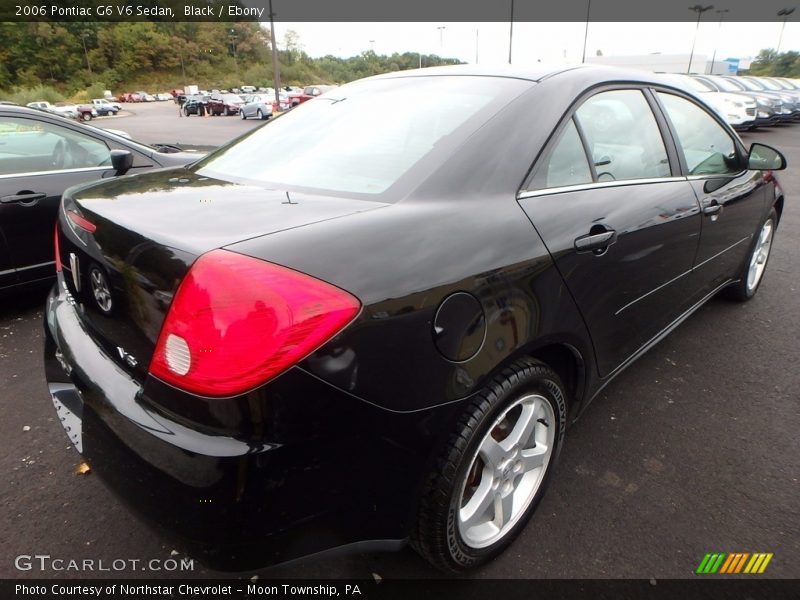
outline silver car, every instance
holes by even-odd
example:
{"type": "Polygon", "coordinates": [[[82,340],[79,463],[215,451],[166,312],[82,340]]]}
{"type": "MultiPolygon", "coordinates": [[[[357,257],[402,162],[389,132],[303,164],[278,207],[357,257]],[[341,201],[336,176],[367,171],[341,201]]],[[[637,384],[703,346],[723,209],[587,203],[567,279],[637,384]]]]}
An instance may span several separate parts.
{"type": "Polygon", "coordinates": [[[272,99],[268,96],[264,94],[253,94],[245,97],[245,102],[240,108],[240,116],[242,120],[252,117],[264,120],[271,117],[273,108],[272,99]]]}

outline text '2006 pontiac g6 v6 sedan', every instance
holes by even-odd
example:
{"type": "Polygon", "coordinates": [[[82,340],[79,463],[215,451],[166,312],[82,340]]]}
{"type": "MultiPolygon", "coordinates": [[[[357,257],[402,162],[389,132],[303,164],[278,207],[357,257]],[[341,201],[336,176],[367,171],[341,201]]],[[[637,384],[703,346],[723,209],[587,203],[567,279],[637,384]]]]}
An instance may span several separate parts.
{"type": "Polygon", "coordinates": [[[773,172],[786,167],[782,154],[761,144],[747,149],[727,124],[697,97],[654,75],[595,67],[503,71],[453,67],[383,75],[346,85],[311,101],[188,167],[162,170],[71,188],[64,196],[55,234],[58,282],[47,301],[45,364],[50,393],[75,446],[113,490],[210,565],[236,569],[256,567],[336,547],[397,548],[406,542],[444,571],[475,567],[498,555],[526,525],[552,478],[567,426],[608,382],[720,290],[742,302],[758,292],[785,201],[773,172]],[[426,110],[406,111],[409,96],[426,110]],[[265,151],[290,138],[279,154],[265,151]]]}

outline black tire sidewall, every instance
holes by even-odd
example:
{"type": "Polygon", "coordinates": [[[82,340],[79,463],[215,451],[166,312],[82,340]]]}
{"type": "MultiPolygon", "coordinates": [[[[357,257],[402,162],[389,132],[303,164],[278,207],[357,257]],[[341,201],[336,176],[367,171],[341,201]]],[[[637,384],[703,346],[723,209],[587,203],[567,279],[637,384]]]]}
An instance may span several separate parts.
{"type": "MultiPolygon", "coordinates": [[[[451,493],[447,517],[447,545],[452,561],[461,568],[467,568],[490,560],[502,552],[513,541],[528,522],[546,491],[563,444],[567,407],[562,385],[556,376],[546,368],[547,376],[519,379],[499,396],[488,411],[483,413],[461,456],[451,493]],[[477,448],[497,418],[512,402],[527,394],[537,394],[545,398],[550,404],[557,421],[554,443],[555,447],[543,478],[535,495],[525,513],[503,537],[492,545],[480,549],[470,547],[463,541],[457,525],[457,515],[463,483],[477,448]]],[[[542,366],[529,367],[538,373],[542,366]]]]}

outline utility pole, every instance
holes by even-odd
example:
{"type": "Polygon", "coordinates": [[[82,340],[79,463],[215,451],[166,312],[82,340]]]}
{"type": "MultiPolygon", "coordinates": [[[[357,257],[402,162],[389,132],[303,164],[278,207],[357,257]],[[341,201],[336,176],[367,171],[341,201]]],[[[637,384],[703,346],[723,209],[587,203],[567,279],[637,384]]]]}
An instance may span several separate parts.
{"type": "Polygon", "coordinates": [[[514,8],[514,0],[511,0],[510,7],[510,18],[509,41],[509,46],[508,65],[512,64],[512,57],[513,35],[514,8]]]}
{"type": "Polygon", "coordinates": [[[697,22],[691,51],[690,56],[689,64],[687,70],[687,74],[692,72],[691,70],[696,41],[699,28],[699,24],[701,17],[702,13],[714,8],[713,4],[705,7],[698,4],[687,8],[693,11],[697,12],[697,22]]]}
{"type": "Polygon", "coordinates": [[[272,0],[269,0],[269,13],[271,36],[272,65],[273,69],[273,75],[275,90],[275,100],[277,109],[280,113],[280,90],[281,84],[275,32],[274,23],[274,18],[275,14],[273,11],[272,0]]]}
{"type": "Polygon", "coordinates": [[[783,21],[776,51],[776,55],[780,53],[780,48],[785,27],[787,18],[795,11],[794,7],[790,9],[783,8],[776,13],[778,17],[783,17],[783,21]]]}
{"type": "Polygon", "coordinates": [[[588,29],[589,25],[591,4],[591,0],[587,0],[587,7],[586,20],[584,40],[583,47],[582,60],[582,64],[585,63],[587,45],[588,35],[588,29]]]}
{"type": "Polygon", "coordinates": [[[86,32],[82,32],[80,36],[82,40],[83,44],[87,66],[87,70],[88,70],[90,75],[92,75],[92,71],[89,59],[86,43],[86,36],[89,34],[86,32]]]}
{"type": "Polygon", "coordinates": [[[475,62],[476,66],[478,64],[479,56],[479,29],[476,28],[475,47],[475,62]]]}
{"type": "Polygon", "coordinates": [[[730,12],[729,9],[719,9],[719,10],[714,11],[720,15],[717,38],[712,56],[711,74],[714,74],[714,68],[717,50],[718,45],[721,31],[722,22],[726,13],[730,12]]]}

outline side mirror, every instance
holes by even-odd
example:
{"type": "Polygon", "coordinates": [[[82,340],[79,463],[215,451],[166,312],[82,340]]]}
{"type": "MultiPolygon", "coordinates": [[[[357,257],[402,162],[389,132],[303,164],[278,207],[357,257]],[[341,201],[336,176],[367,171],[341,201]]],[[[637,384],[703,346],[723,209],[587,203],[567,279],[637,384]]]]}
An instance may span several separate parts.
{"type": "Polygon", "coordinates": [[[133,154],[127,150],[113,149],[110,154],[112,167],[116,170],[116,175],[124,175],[129,170],[130,170],[133,164],[133,154]]]}
{"type": "Polygon", "coordinates": [[[748,156],[748,169],[755,170],[782,170],[786,168],[787,164],[785,157],[777,150],[769,146],[758,143],[753,143],[750,148],[748,156]]]}

